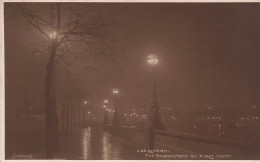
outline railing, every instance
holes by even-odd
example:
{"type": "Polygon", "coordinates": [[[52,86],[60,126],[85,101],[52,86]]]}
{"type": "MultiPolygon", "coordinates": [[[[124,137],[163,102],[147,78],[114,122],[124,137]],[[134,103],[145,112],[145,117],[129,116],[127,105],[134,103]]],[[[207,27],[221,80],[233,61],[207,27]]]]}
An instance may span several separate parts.
{"type": "Polygon", "coordinates": [[[192,134],[180,132],[171,132],[155,130],[153,131],[155,135],[160,135],[169,137],[173,137],[182,139],[193,140],[207,143],[222,144],[231,146],[244,147],[254,149],[259,149],[259,141],[258,143],[250,141],[245,141],[232,139],[228,139],[219,137],[214,137],[202,135],[192,134]]]}
{"type": "Polygon", "coordinates": [[[138,144],[144,148],[152,149],[157,148],[161,146],[169,146],[169,148],[183,148],[180,150],[187,150],[186,154],[190,152],[190,153],[194,152],[200,154],[228,154],[232,155],[233,159],[243,159],[244,156],[250,159],[259,159],[260,152],[259,149],[259,141],[254,142],[250,141],[237,140],[233,139],[229,139],[218,137],[207,136],[180,132],[176,132],[172,131],[173,132],[158,130],[150,130],[146,128],[144,129],[137,128],[133,128],[122,126],[114,127],[110,125],[106,125],[108,132],[127,139],[127,140],[132,142],[138,144]]]}

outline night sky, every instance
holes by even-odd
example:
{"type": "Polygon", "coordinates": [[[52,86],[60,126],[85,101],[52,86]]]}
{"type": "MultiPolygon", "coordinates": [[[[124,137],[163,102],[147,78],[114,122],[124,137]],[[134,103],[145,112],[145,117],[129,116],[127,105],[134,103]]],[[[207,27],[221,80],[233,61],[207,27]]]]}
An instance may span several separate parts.
{"type": "MultiPolygon", "coordinates": [[[[225,109],[244,109],[252,105],[259,105],[259,88],[260,18],[260,4],[216,3],[123,3],[104,3],[94,4],[86,4],[97,8],[107,22],[116,22],[121,29],[115,29],[116,34],[121,35],[130,33],[134,35],[129,41],[125,41],[123,45],[125,58],[121,62],[122,71],[112,70],[108,72],[103,69],[111,79],[107,82],[102,82],[103,85],[87,83],[84,79],[89,78],[86,73],[77,76],[81,82],[83,88],[90,88],[97,103],[106,98],[112,99],[112,87],[118,87],[120,92],[118,100],[121,110],[127,110],[135,106],[148,107],[151,96],[151,68],[146,61],[147,56],[152,53],[159,56],[159,64],[156,70],[157,74],[157,86],[159,106],[173,106],[179,109],[188,110],[194,110],[202,108],[205,104],[225,109]]],[[[30,30],[26,29],[23,20],[16,17],[12,9],[5,2],[5,25],[6,103],[6,110],[15,111],[26,105],[31,104],[36,108],[44,106],[44,82],[46,58],[42,56],[36,56],[31,53],[32,48],[40,47],[34,42],[39,38],[30,30]]],[[[41,4],[35,4],[36,9],[41,4]]]]}

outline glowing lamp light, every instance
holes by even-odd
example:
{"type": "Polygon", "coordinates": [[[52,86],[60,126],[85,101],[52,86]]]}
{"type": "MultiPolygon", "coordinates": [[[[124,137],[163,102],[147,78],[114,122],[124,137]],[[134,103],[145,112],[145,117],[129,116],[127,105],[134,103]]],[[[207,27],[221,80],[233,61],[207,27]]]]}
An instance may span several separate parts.
{"type": "Polygon", "coordinates": [[[84,101],[85,106],[88,102],[86,101],[84,101]]]}
{"type": "Polygon", "coordinates": [[[54,31],[52,32],[51,32],[49,36],[50,36],[50,39],[55,39],[57,35],[58,34],[54,31]]]}
{"type": "Polygon", "coordinates": [[[109,102],[107,98],[106,100],[105,98],[104,103],[108,103],[109,102]]]}
{"type": "Polygon", "coordinates": [[[113,94],[118,94],[119,92],[119,90],[117,89],[113,89],[113,94]]]}
{"type": "Polygon", "coordinates": [[[150,65],[157,65],[159,61],[158,57],[155,55],[149,55],[147,61],[150,65]]]}

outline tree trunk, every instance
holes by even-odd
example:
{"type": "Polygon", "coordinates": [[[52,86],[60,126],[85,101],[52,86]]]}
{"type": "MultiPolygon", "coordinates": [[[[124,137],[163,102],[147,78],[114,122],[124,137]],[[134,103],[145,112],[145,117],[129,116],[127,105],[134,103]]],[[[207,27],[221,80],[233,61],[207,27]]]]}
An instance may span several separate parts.
{"type": "MultiPolygon", "coordinates": [[[[57,43],[58,37],[57,37],[52,40],[51,41],[51,46],[50,57],[47,64],[46,68],[45,89],[45,113],[46,141],[46,148],[45,146],[46,152],[46,159],[53,159],[54,154],[59,148],[59,141],[58,126],[57,107],[56,103],[55,84],[55,59],[57,47],[57,43]]],[[[56,31],[59,32],[60,26],[60,4],[57,3],[56,6],[57,22],[56,31]]]]}
{"type": "Polygon", "coordinates": [[[47,70],[45,84],[45,89],[46,93],[45,100],[45,116],[46,136],[46,157],[47,159],[51,159],[53,158],[53,154],[58,148],[58,127],[57,108],[56,103],[55,84],[55,61],[54,63],[56,52],[56,47],[54,44],[51,49],[51,55],[47,64],[47,70]]]}

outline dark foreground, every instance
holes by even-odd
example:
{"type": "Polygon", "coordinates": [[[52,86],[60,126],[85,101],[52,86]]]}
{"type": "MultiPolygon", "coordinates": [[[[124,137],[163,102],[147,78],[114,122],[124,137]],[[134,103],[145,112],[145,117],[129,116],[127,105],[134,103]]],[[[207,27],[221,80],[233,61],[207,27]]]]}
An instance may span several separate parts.
{"type": "MultiPolygon", "coordinates": [[[[61,134],[60,143],[60,151],[55,155],[55,159],[84,160],[103,160],[126,159],[145,159],[144,155],[138,154],[137,149],[134,145],[122,139],[113,136],[106,132],[104,132],[102,126],[97,125],[75,130],[73,132],[63,133],[61,134]]],[[[14,121],[8,121],[8,125],[6,132],[6,155],[5,159],[44,159],[44,131],[44,127],[43,122],[35,122],[25,121],[18,123],[14,121]],[[29,130],[25,130],[26,127],[29,130]],[[15,127],[11,125],[16,125],[15,127]]]]}
{"type": "MultiPolygon", "coordinates": [[[[54,159],[81,160],[148,160],[152,159],[161,160],[173,160],[180,159],[185,160],[194,159],[201,160],[212,159],[209,155],[198,156],[188,150],[170,146],[167,142],[162,145],[163,150],[158,150],[164,152],[155,152],[151,153],[150,150],[143,148],[143,146],[139,146],[135,143],[130,142],[130,138],[134,134],[121,132],[121,134],[126,134],[126,138],[123,138],[115,134],[111,135],[110,133],[104,131],[101,124],[95,124],[82,128],[78,128],[72,131],[64,132],[60,133],[60,149],[58,153],[56,153],[54,159]]],[[[14,121],[6,121],[6,126],[5,149],[6,154],[5,159],[45,159],[44,146],[45,136],[44,127],[44,121],[26,120],[17,121],[13,120],[14,121]]],[[[259,159],[259,157],[255,158],[242,155],[244,156],[238,159],[259,159]]],[[[233,157],[221,157],[227,160],[231,160],[233,157]]]]}

